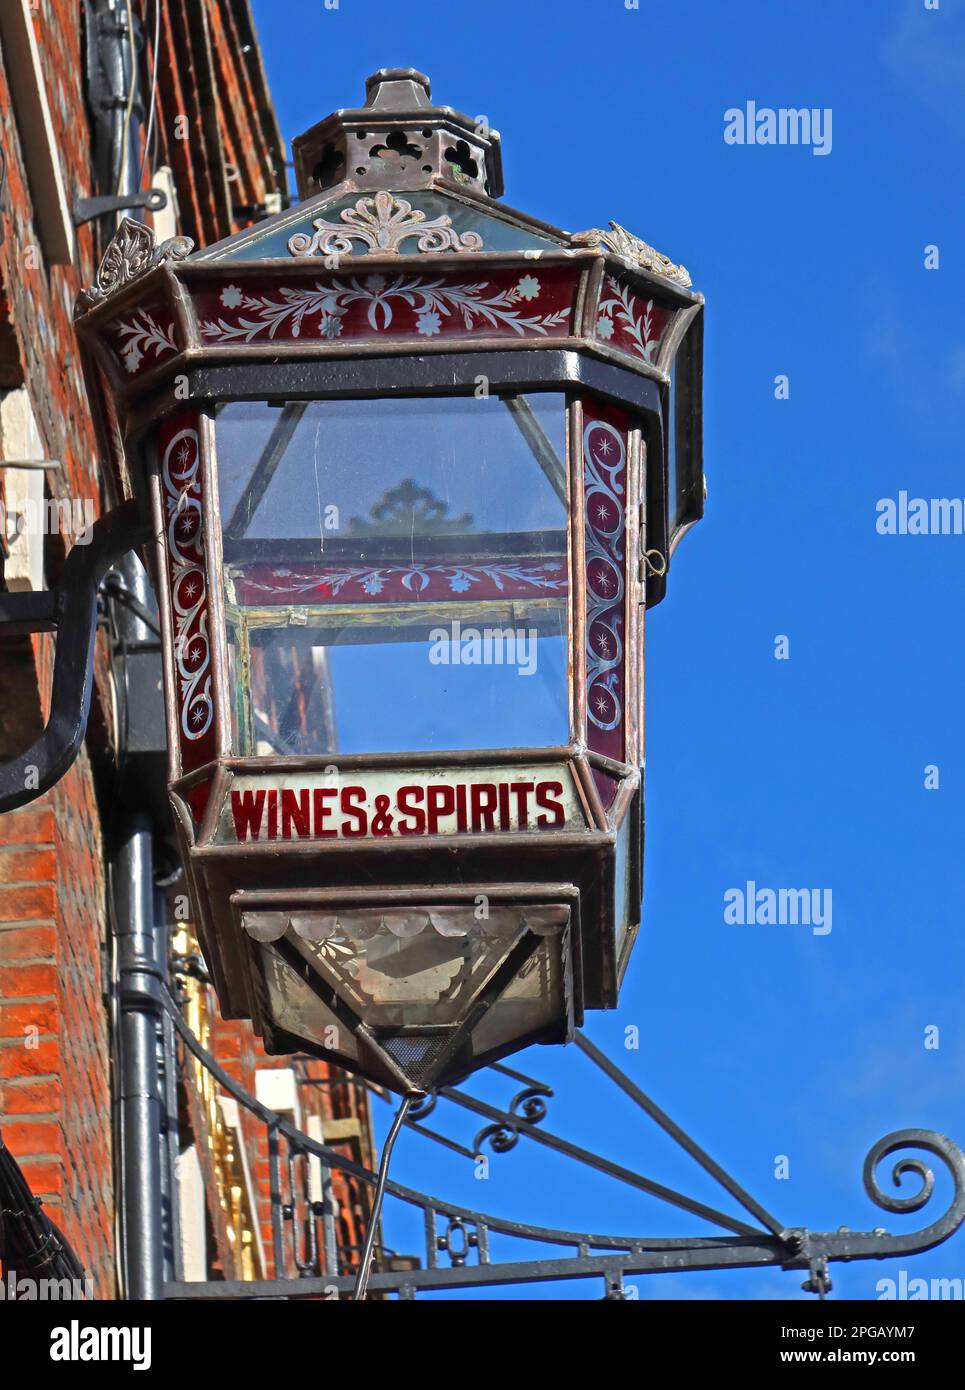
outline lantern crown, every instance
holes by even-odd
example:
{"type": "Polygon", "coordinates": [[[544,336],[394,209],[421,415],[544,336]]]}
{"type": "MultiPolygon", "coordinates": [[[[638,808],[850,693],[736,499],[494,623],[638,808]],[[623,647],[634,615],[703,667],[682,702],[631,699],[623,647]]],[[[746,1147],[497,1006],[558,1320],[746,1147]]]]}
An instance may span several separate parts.
{"type": "Polygon", "coordinates": [[[300,199],[308,198],[347,180],[362,190],[423,188],[439,177],[497,199],[504,192],[499,135],[482,115],[472,118],[451,108],[432,104],[429,78],[412,68],[383,68],[366,78],[366,102],[362,107],[338,110],[291,142],[300,199]]]}

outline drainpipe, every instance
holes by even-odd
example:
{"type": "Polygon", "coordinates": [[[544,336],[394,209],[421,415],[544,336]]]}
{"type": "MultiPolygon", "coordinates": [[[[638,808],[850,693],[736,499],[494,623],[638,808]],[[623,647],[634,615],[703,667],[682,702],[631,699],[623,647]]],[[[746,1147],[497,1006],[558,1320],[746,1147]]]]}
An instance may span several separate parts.
{"type": "MultiPolygon", "coordinates": [[[[145,109],[137,85],[136,63],[132,63],[131,35],[128,26],[128,0],[85,0],[87,47],[87,82],[95,135],[96,169],[102,194],[122,196],[136,192],[139,140],[145,109]],[[126,147],[123,135],[127,126],[126,147]]],[[[143,38],[134,0],[130,4],[135,54],[140,55],[143,38]]]]}
{"type": "Polygon", "coordinates": [[[162,1108],[158,1059],[158,1040],[162,1024],[161,979],[156,950],[153,869],[153,826],[148,816],[137,812],[126,817],[112,854],[111,871],[117,962],[119,1016],[118,1039],[118,1093],[121,1147],[123,1258],[126,1298],[134,1300],[157,1300],[163,1297],[164,1263],[162,1204],[162,1108]]]}
{"type": "MultiPolygon", "coordinates": [[[[176,1202],[164,1148],[166,1120],[160,1061],[165,1040],[162,983],[166,978],[163,934],[158,929],[154,865],[155,820],[137,776],[124,778],[125,762],[138,745],[132,715],[141,712],[129,684],[128,650],[155,643],[156,634],[142,616],[157,611],[148,577],[133,552],[117,564],[107,585],[120,595],[111,600],[121,662],[120,782],[111,850],[111,890],[116,952],[118,1011],[117,1044],[119,1132],[124,1292],[130,1300],[161,1300],[166,1272],[164,1207],[176,1202]]],[[[142,39],[139,23],[128,0],[87,0],[91,92],[95,118],[98,171],[103,192],[121,196],[136,193],[143,108],[138,90],[137,59],[142,39]]],[[[160,679],[160,657],[155,656],[157,675],[160,679]]]]}
{"type": "Polygon", "coordinates": [[[120,717],[115,826],[111,847],[111,875],[118,989],[118,1095],[122,1188],[123,1265],[126,1297],[135,1300],[162,1299],[166,1265],[164,1207],[177,1200],[170,1185],[164,1138],[167,1120],[162,1081],[164,1030],[162,983],[166,978],[165,935],[157,909],[154,838],[157,829],[156,790],[153,799],[144,748],[144,713],[161,675],[156,630],[148,620],[157,609],[146,572],[133,552],[125,557],[106,580],[115,634],[115,674],[118,686],[120,717]]]}

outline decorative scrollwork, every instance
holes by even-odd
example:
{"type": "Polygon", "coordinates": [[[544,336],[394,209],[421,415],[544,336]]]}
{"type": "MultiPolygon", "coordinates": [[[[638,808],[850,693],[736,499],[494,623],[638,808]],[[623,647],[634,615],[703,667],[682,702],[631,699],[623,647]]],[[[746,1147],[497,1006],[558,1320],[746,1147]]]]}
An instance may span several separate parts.
{"type": "Polygon", "coordinates": [[[958,1146],[944,1136],[929,1131],[910,1129],[895,1132],[878,1141],[869,1152],[864,1164],[863,1179],[866,1192],[875,1204],[890,1212],[907,1213],[918,1211],[927,1204],[934,1190],[934,1174],[926,1162],[919,1158],[904,1158],[895,1163],[892,1169],[892,1180],[897,1188],[906,1174],[914,1174],[921,1179],[921,1186],[918,1192],[906,1197],[895,1196],[884,1191],[879,1184],[876,1171],[879,1163],[898,1150],[911,1147],[923,1149],[942,1159],[956,1184],[956,1196],[959,1200],[965,1193],[965,1158],[958,1146]]]}
{"type": "Polygon", "coordinates": [[[203,540],[200,443],[197,429],[189,427],[179,430],[167,443],[162,458],[161,475],[164,488],[171,585],[171,602],[175,626],[175,655],[178,673],[179,722],[182,739],[195,744],[209,732],[213,718],[211,659],[208,623],[208,599],[203,540]]]}
{"type": "Polygon", "coordinates": [[[512,1100],[510,1106],[511,1114],[518,1115],[528,1123],[536,1125],[545,1119],[548,1112],[545,1099],[552,1098],[554,1093],[550,1087],[538,1083],[518,1093],[512,1100]]]}
{"type": "Polygon", "coordinates": [[[435,1092],[430,1092],[422,1096],[414,1099],[408,1110],[407,1121],[417,1121],[428,1117],[436,1108],[438,1098],[435,1092]]]}
{"type": "Polygon", "coordinates": [[[585,540],[587,598],[586,663],[587,719],[604,734],[621,727],[623,719],[622,695],[624,562],[623,541],[625,533],[625,473],[626,451],[623,433],[605,420],[590,418],[585,425],[583,437],[586,523],[585,540]]]}
{"type": "Polygon", "coordinates": [[[611,220],[609,224],[610,231],[594,228],[574,234],[571,239],[574,245],[594,248],[603,245],[633,265],[663,277],[686,288],[692,286],[692,280],[686,268],[673,262],[660,252],[616,222],[611,220]]]}
{"type": "Polygon", "coordinates": [[[406,200],[380,190],[374,196],[360,198],[353,208],[344,208],[340,214],[342,225],[319,218],[313,221],[314,234],[298,233],[289,238],[288,247],[291,256],[352,256],[353,242],[360,241],[366,249],[362,253],[400,254],[402,243],[412,237],[417,237],[417,250],[422,253],[457,252],[477,252],[484,246],[481,236],[475,232],[458,233],[452,228],[451,217],[444,215],[429,221],[423,211],[416,209],[406,200]]]}
{"type": "Polygon", "coordinates": [[[477,1228],[457,1217],[450,1217],[446,1231],[443,1235],[437,1236],[436,1243],[438,1251],[448,1254],[453,1268],[465,1267],[470,1251],[479,1247],[479,1236],[477,1228]]]}
{"type": "Polygon", "coordinates": [[[502,1123],[495,1123],[482,1129],[475,1137],[472,1147],[473,1155],[481,1155],[484,1144],[489,1143],[494,1153],[503,1154],[509,1152],[517,1146],[519,1139],[519,1133],[510,1126],[502,1123]]]}
{"type": "Polygon", "coordinates": [[[77,311],[82,312],[147,273],[166,260],[181,260],[190,254],[194,247],[193,239],[177,236],[166,240],[158,247],[153,231],[144,224],[129,218],[124,218],[106,249],[96,273],[94,284],[82,290],[77,298],[77,311]]]}
{"type": "Polygon", "coordinates": [[[511,1119],[518,1118],[528,1124],[535,1125],[545,1119],[548,1112],[545,1100],[554,1094],[551,1088],[536,1082],[520,1092],[512,1099],[506,1119],[498,1121],[482,1129],[475,1137],[472,1149],[473,1155],[480,1155],[485,1144],[489,1144],[495,1154],[506,1154],[517,1146],[520,1136],[511,1119]]]}

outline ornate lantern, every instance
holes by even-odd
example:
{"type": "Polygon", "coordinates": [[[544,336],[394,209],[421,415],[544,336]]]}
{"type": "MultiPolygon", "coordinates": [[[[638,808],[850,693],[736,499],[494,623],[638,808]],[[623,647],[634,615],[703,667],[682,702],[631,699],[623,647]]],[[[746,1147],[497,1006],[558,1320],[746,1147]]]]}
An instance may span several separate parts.
{"type": "Polygon", "coordinates": [[[683,270],[617,225],[572,236],[503,205],[499,134],[431,100],[427,78],[408,68],[368,78],[366,106],[338,112],[293,142],[300,203],[202,252],[180,238],[157,248],[144,226],[125,221],[77,310],[105,437],[140,504],[152,507],[154,576],[162,613],[171,800],[204,949],[226,1016],[252,1018],[270,1051],[313,1050],[406,1094],[444,1084],[531,1042],[565,1042],[587,1008],[613,1007],[639,923],[643,834],[641,743],[643,609],[662,598],[672,547],[703,510],[700,387],[703,302],[683,270]]]}

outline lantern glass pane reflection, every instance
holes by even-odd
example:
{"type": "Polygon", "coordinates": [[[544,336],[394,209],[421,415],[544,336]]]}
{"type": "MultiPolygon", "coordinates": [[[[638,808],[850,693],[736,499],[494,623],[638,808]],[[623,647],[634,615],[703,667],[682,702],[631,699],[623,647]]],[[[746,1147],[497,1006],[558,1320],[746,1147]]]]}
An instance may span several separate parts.
{"type": "Polygon", "coordinates": [[[368,908],[293,913],[245,912],[244,929],[256,944],[273,1023],[311,1049],[336,1049],[364,1063],[354,1031],[343,1026],[334,1010],[349,1009],[351,1017],[367,1026],[374,1042],[421,1084],[452,1040],[455,1071],[465,1070],[466,1059],[501,1053],[569,1026],[569,907],[553,903],[520,907],[491,905],[488,918],[478,920],[475,906],[368,908]]]}
{"type": "Polygon", "coordinates": [[[511,397],[227,403],[219,409],[216,428],[234,752],[249,756],[551,746],[568,741],[567,640],[567,485],[564,396],[549,393],[511,397]]]}

